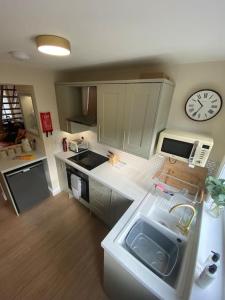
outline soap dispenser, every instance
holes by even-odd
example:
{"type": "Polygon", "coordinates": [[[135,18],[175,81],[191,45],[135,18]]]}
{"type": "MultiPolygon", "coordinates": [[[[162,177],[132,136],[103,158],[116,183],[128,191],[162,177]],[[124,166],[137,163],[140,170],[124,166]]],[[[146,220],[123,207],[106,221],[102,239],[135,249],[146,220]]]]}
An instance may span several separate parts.
{"type": "Polygon", "coordinates": [[[201,273],[199,277],[197,278],[196,283],[198,286],[204,289],[204,288],[208,287],[215,278],[216,277],[217,267],[214,263],[213,265],[207,265],[201,273]]]}
{"type": "Polygon", "coordinates": [[[204,265],[207,266],[205,265],[210,265],[215,264],[218,268],[220,264],[220,254],[216,252],[212,251],[211,252],[211,253],[207,259],[204,265]]]}

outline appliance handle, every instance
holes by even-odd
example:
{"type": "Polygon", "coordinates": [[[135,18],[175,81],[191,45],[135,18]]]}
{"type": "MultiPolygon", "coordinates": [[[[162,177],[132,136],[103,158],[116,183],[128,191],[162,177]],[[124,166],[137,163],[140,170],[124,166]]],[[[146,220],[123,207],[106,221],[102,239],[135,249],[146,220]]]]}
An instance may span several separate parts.
{"type": "Polygon", "coordinates": [[[66,122],[66,129],[68,133],[71,133],[71,127],[70,120],[67,119],[66,122]]]}
{"type": "Polygon", "coordinates": [[[188,160],[188,164],[190,168],[191,166],[193,169],[194,166],[193,161],[195,153],[199,143],[198,141],[195,141],[193,145],[193,146],[190,156],[188,160]]]}
{"type": "Polygon", "coordinates": [[[42,163],[38,163],[38,164],[33,165],[29,167],[19,170],[9,174],[6,174],[6,177],[10,177],[19,173],[25,173],[30,171],[31,169],[40,165],[42,165],[42,163]]]}

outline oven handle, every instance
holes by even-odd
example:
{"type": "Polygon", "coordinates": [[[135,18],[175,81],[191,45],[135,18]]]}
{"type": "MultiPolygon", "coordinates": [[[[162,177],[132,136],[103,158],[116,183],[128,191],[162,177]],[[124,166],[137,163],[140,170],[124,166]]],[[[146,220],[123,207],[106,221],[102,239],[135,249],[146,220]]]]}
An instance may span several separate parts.
{"type": "Polygon", "coordinates": [[[188,160],[188,163],[189,167],[195,168],[194,167],[194,166],[193,162],[195,153],[199,143],[199,141],[195,141],[193,145],[193,146],[190,156],[188,160]]]}

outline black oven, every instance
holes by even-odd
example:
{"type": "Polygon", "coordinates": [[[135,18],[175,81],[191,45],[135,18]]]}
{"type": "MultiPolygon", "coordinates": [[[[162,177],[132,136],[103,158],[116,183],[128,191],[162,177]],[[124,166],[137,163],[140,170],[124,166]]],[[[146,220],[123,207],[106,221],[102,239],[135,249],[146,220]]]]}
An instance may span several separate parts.
{"type": "Polygon", "coordinates": [[[73,174],[77,176],[81,179],[81,198],[87,202],[89,202],[89,183],[88,176],[80,171],[71,166],[66,164],[66,168],[68,184],[70,190],[72,191],[71,180],[71,175],[73,174]]]}

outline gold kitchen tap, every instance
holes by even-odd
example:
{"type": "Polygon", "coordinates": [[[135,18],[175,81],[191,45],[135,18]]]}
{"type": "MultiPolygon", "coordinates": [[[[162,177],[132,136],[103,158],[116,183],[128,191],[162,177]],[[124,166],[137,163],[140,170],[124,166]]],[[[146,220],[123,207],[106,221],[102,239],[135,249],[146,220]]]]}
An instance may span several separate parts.
{"type": "Polygon", "coordinates": [[[180,203],[182,204],[178,204],[172,207],[169,211],[170,214],[174,209],[181,207],[187,207],[191,209],[192,210],[192,214],[187,224],[184,225],[179,223],[179,224],[176,225],[180,230],[182,233],[182,234],[187,235],[189,231],[190,227],[191,224],[196,214],[197,213],[195,208],[191,205],[190,204],[180,203]]]}

